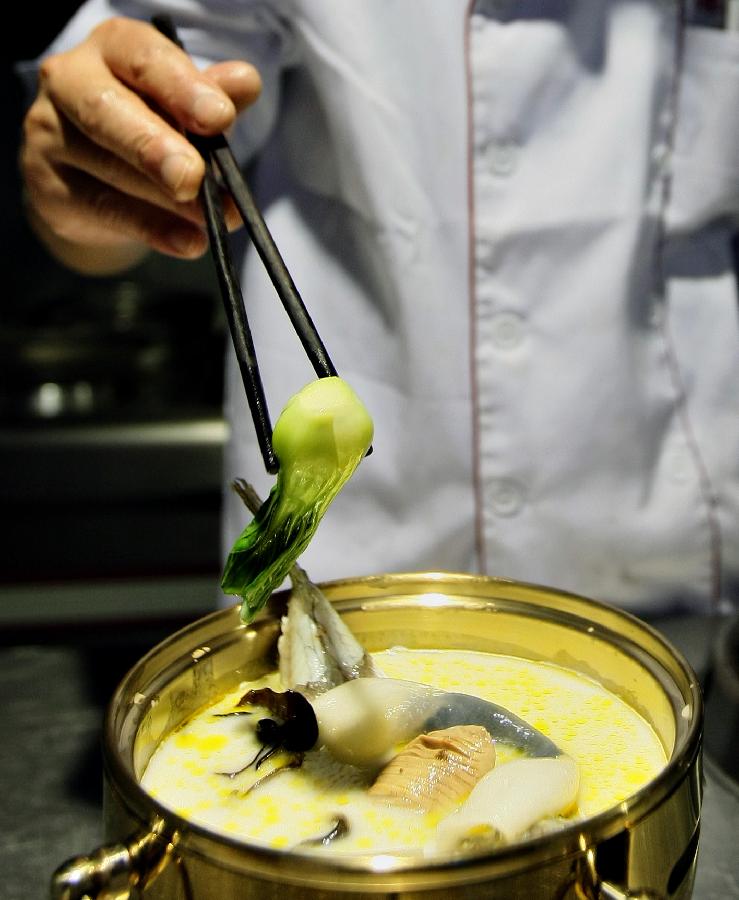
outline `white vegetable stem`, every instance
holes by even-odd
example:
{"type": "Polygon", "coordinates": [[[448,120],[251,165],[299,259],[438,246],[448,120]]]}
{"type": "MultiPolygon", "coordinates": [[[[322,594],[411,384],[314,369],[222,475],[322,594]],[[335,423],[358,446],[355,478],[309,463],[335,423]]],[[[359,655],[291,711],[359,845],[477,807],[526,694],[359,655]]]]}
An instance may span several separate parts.
{"type": "Polygon", "coordinates": [[[427,700],[436,692],[424,685],[388,678],[360,678],[345,683],[317,697],[313,703],[319,727],[319,740],[338,760],[359,766],[376,767],[386,764],[399,749],[399,745],[418,734],[428,713],[427,700]]]}
{"type": "Polygon", "coordinates": [[[433,852],[449,853],[466,845],[470,846],[512,842],[542,819],[567,812],[575,803],[579,788],[579,771],[576,762],[566,755],[550,758],[518,759],[498,766],[480,780],[461,807],[440,822],[433,852]]]}

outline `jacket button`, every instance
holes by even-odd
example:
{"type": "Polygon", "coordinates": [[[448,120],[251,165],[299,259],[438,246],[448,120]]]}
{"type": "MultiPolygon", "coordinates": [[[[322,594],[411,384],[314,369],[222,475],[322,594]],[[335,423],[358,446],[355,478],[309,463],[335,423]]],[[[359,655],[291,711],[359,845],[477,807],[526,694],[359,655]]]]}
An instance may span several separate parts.
{"type": "Polygon", "coordinates": [[[502,312],[496,314],[492,319],[490,325],[490,338],[494,346],[502,350],[512,350],[522,342],[524,335],[524,324],[521,316],[511,312],[502,312]]]}
{"type": "Polygon", "coordinates": [[[491,508],[496,515],[503,517],[515,516],[522,508],[524,501],[523,487],[512,479],[502,478],[490,481],[490,490],[489,495],[491,508]]]}
{"type": "Polygon", "coordinates": [[[501,176],[506,176],[512,174],[516,168],[518,153],[518,147],[513,141],[494,141],[490,143],[487,149],[487,156],[490,169],[494,174],[501,176]]]}

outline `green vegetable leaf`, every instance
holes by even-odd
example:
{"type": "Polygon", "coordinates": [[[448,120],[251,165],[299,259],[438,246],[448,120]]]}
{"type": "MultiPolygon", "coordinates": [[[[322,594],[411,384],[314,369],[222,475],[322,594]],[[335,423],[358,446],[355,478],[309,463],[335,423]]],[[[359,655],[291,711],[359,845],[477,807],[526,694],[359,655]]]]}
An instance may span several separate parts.
{"type": "Polygon", "coordinates": [[[281,583],[298,557],[310,542],[328,506],[355,470],[371,445],[373,434],[373,422],[366,409],[349,385],[338,376],[313,380],[288,401],[273,429],[272,443],[279,465],[276,483],[251,522],[236,541],[227,559],[221,583],[224,592],[242,597],[241,617],[248,623],[266,603],[270,595],[281,583]]]}

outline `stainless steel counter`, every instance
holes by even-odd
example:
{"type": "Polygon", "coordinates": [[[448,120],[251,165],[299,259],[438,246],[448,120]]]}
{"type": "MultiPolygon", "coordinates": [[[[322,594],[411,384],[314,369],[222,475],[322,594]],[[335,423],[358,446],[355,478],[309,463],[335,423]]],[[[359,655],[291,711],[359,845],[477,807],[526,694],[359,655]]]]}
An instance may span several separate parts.
{"type": "MultiPolygon", "coordinates": [[[[0,895],[6,900],[40,900],[46,896],[51,872],[67,858],[92,849],[101,842],[101,762],[98,737],[105,706],[121,676],[147,649],[185,622],[172,617],[156,622],[149,617],[137,624],[106,621],[58,629],[6,630],[0,648],[0,701],[4,736],[0,746],[0,835],[0,895]]],[[[708,758],[698,874],[695,895],[698,900],[728,900],[739,897],[739,788],[708,758]]],[[[674,619],[659,626],[685,653],[698,671],[704,667],[710,631],[705,623],[674,619]]]]}

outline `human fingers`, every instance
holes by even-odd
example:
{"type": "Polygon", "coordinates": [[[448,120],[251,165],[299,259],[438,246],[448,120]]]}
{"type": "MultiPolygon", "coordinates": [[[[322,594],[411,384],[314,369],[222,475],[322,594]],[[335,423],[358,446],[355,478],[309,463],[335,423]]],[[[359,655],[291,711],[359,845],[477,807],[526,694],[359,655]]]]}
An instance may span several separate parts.
{"type": "Polygon", "coordinates": [[[197,193],[203,174],[203,160],[181,132],[181,128],[204,133],[221,131],[234,118],[236,106],[215,83],[199,73],[187,55],[147,24],[118,18],[98,27],[87,41],[72,51],[48,58],[42,65],[40,75],[40,96],[47,96],[59,113],[96,144],[106,149],[149,178],[178,201],[191,200],[197,193]]]}
{"type": "MultiPolygon", "coordinates": [[[[148,179],[119,159],[88,140],[70,125],[66,128],[71,133],[67,140],[66,150],[74,149],[72,153],[61,153],[59,162],[79,169],[89,175],[102,186],[115,189],[119,196],[119,202],[124,203],[129,196],[143,201],[147,204],[169,212],[201,228],[205,227],[205,216],[200,198],[179,203],[161,191],[148,179]]],[[[232,231],[242,226],[242,220],[232,197],[228,194],[221,194],[221,204],[227,228],[232,231]]],[[[132,204],[129,215],[150,214],[147,206],[132,204]]]]}
{"type": "Polygon", "coordinates": [[[199,225],[200,212],[196,201],[178,204],[157,190],[156,186],[121,160],[90,141],[62,117],[47,98],[40,97],[24,122],[24,135],[19,160],[25,183],[25,196],[30,218],[45,241],[59,239],[67,245],[111,248],[138,244],[172,255],[188,257],[200,255],[206,241],[199,225]]]}
{"type": "Polygon", "coordinates": [[[261,93],[262,85],[260,74],[254,66],[245,61],[226,61],[211,65],[205,70],[205,74],[215,82],[221,90],[229,96],[237,112],[241,112],[256,101],[261,93]]]}
{"type": "Polygon", "coordinates": [[[119,191],[86,173],[61,164],[48,172],[44,213],[44,223],[55,235],[72,244],[88,246],[92,248],[129,244],[145,246],[170,256],[188,259],[200,257],[207,247],[207,239],[202,229],[178,214],[119,191]]]}
{"type": "MultiPolygon", "coordinates": [[[[205,217],[201,198],[179,203],[160,190],[155,184],[117,157],[90,141],[70,124],[61,122],[60,126],[65,135],[64,141],[57,155],[58,162],[86,173],[102,185],[113,188],[119,192],[122,203],[129,196],[168,211],[200,227],[205,227],[205,217]]],[[[227,228],[232,231],[241,226],[242,221],[231,194],[221,193],[221,204],[227,228]]],[[[135,204],[131,215],[147,208],[135,204]]]]}
{"type": "MultiPolygon", "coordinates": [[[[48,99],[42,97],[34,104],[35,112],[27,117],[26,129],[36,133],[34,139],[23,141],[19,159],[26,183],[26,202],[35,222],[49,238],[55,235],[70,244],[110,245],[117,242],[135,240],[145,242],[148,247],[173,255],[192,257],[202,253],[204,239],[201,229],[204,219],[200,203],[194,200],[179,204],[124,161],[95,144],[62,117],[48,99]]],[[[231,198],[225,198],[224,209],[227,225],[232,231],[242,223],[231,198]]]]}
{"type": "Polygon", "coordinates": [[[90,37],[90,44],[97,49],[112,74],[138,95],[152,101],[183,128],[198,134],[215,134],[227,128],[233,120],[236,110],[230,98],[207,73],[199,71],[187,53],[147,23],[119,17],[106,20],[93,31],[90,37]]]}
{"type": "MultiPolygon", "coordinates": [[[[26,120],[26,130],[35,128],[38,132],[33,139],[24,141],[21,157],[22,167],[27,173],[27,180],[39,181],[38,173],[43,170],[44,161],[51,166],[65,165],[85,172],[100,181],[119,190],[124,195],[128,194],[169,210],[201,225],[202,221],[199,204],[194,200],[178,203],[167,193],[163,191],[150,179],[131,166],[127,162],[89,139],[59,113],[45,97],[36,102],[36,110],[26,120]]],[[[38,189],[43,187],[39,182],[38,189]]]]}

